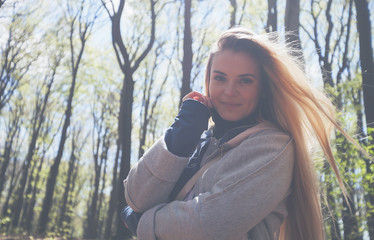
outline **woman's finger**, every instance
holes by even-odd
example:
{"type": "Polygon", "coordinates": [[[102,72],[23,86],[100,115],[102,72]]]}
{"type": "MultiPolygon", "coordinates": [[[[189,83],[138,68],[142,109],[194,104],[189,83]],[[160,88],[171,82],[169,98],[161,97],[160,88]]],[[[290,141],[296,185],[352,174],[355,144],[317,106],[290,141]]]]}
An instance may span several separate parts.
{"type": "Polygon", "coordinates": [[[211,102],[210,98],[198,92],[194,91],[193,91],[189,93],[182,99],[184,101],[188,99],[193,99],[202,103],[209,108],[213,108],[213,106],[211,102]]]}
{"type": "Polygon", "coordinates": [[[189,93],[182,99],[184,101],[188,99],[193,99],[198,101],[203,102],[203,100],[204,96],[200,93],[195,91],[193,91],[189,93]]]}

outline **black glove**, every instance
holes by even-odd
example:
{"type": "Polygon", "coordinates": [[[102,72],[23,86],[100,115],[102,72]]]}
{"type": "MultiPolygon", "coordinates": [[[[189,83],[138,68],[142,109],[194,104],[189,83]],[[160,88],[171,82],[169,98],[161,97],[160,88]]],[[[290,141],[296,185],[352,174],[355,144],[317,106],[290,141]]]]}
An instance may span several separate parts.
{"type": "Polygon", "coordinates": [[[204,130],[206,130],[208,126],[208,121],[210,116],[210,112],[208,108],[202,103],[198,101],[189,99],[183,102],[179,112],[174,122],[166,132],[164,137],[168,150],[172,153],[178,156],[183,157],[187,157],[191,155],[199,141],[200,137],[204,130]]]}

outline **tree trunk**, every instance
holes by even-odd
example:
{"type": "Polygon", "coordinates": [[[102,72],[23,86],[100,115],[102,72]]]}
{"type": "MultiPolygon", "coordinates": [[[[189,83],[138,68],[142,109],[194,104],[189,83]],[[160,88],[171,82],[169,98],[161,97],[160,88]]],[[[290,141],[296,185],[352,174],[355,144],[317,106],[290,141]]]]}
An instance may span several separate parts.
{"type": "Polygon", "coordinates": [[[47,101],[49,96],[49,91],[44,99],[44,103],[40,104],[38,101],[36,104],[34,118],[33,120],[31,138],[26,157],[23,164],[22,169],[21,179],[18,185],[16,192],[16,197],[14,203],[12,207],[12,227],[14,228],[18,227],[19,219],[25,198],[24,197],[24,192],[26,185],[28,177],[29,169],[30,168],[32,159],[34,155],[37,140],[39,136],[40,129],[43,122],[46,106],[47,101]]]}
{"type": "Polygon", "coordinates": [[[22,211],[21,218],[19,222],[19,225],[21,229],[26,229],[26,227],[27,221],[26,223],[27,214],[28,214],[31,203],[31,198],[33,190],[34,178],[35,172],[37,167],[37,163],[38,162],[34,161],[31,168],[30,173],[29,179],[27,185],[24,196],[24,202],[22,207],[22,211]]]}
{"type": "MultiPolygon", "coordinates": [[[[3,203],[2,212],[2,216],[10,216],[11,212],[9,211],[10,199],[16,186],[17,180],[19,178],[19,174],[16,174],[17,164],[18,160],[15,156],[15,158],[13,158],[13,167],[10,179],[10,182],[8,190],[6,199],[4,205],[3,203]]],[[[6,224],[7,232],[9,231],[10,224],[8,223],[6,224]]]]}
{"type": "Polygon", "coordinates": [[[12,147],[14,139],[15,133],[17,133],[13,130],[12,132],[8,132],[8,134],[6,138],[7,139],[5,143],[4,150],[3,161],[1,162],[0,175],[0,199],[3,191],[7,178],[6,180],[6,172],[8,168],[11,158],[12,147]]]}
{"type": "Polygon", "coordinates": [[[286,41],[294,48],[300,50],[299,54],[295,57],[299,57],[302,61],[304,63],[305,63],[302,52],[301,50],[302,50],[299,31],[300,25],[300,0],[287,0],[286,4],[285,23],[286,37],[286,41]]]}
{"type": "Polygon", "coordinates": [[[96,145],[96,149],[94,151],[94,164],[95,168],[94,181],[94,185],[92,197],[93,198],[89,199],[90,203],[87,214],[87,225],[84,233],[85,237],[89,239],[97,237],[98,229],[98,220],[99,212],[97,209],[99,198],[99,192],[102,167],[104,159],[100,156],[105,153],[99,154],[100,149],[105,152],[105,148],[104,144],[107,140],[108,129],[106,128],[103,136],[101,136],[101,131],[103,128],[104,119],[102,118],[107,114],[103,111],[100,117],[102,119],[97,119],[96,123],[94,123],[95,128],[97,128],[98,137],[96,145]]]}
{"type": "MultiPolygon", "coordinates": [[[[110,198],[105,230],[104,234],[105,238],[112,238],[112,224],[116,227],[114,230],[117,235],[118,221],[121,220],[117,217],[118,213],[118,208],[121,206],[118,206],[119,192],[122,187],[120,180],[122,179],[117,175],[119,162],[121,158],[122,148],[122,144],[121,129],[123,116],[121,116],[122,106],[123,103],[124,85],[122,87],[120,99],[120,112],[118,118],[118,132],[117,147],[114,166],[113,169],[113,173],[112,188],[110,198]]],[[[122,72],[124,73],[124,64],[127,63],[128,59],[127,51],[122,39],[121,32],[121,16],[123,12],[125,1],[120,0],[118,8],[115,12],[113,8],[114,14],[110,16],[110,12],[107,8],[107,11],[111,19],[112,23],[112,42],[113,46],[117,59],[119,65],[122,72]]],[[[123,237],[131,235],[130,233],[126,233],[123,237]]],[[[103,6],[106,7],[105,2],[102,2],[103,6]]],[[[123,80],[123,84],[125,84],[125,80],[123,80]]]]}
{"type": "Polygon", "coordinates": [[[131,148],[131,142],[132,120],[132,110],[134,86],[134,82],[132,78],[132,73],[130,74],[126,74],[121,94],[121,99],[119,117],[119,135],[121,150],[121,156],[119,176],[118,181],[119,186],[117,193],[117,209],[116,213],[117,225],[117,230],[115,236],[116,239],[119,239],[129,235],[129,231],[125,228],[120,218],[120,213],[122,208],[126,206],[126,202],[124,198],[124,190],[122,182],[127,176],[130,170],[131,148]]]}
{"type": "Polygon", "coordinates": [[[141,125],[139,132],[140,140],[139,138],[138,158],[139,159],[142,157],[145,151],[144,149],[146,140],[147,131],[149,120],[148,114],[150,101],[150,97],[153,81],[153,75],[150,76],[146,75],[146,78],[150,78],[149,84],[145,83],[143,94],[143,98],[142,103],[143,101],[142,107],[142,113],[140,117],[142,118],[141,125]]]}
{"type": "Polygon", "coordinates": [[[311,39],[312,39],[315,45],[315,49],[319,59],[319,63],[323,79],[325,89],[327,88],[334,87],[334,84],[332,76],[332,63],[329,57],[333,54],[330,48],[330,43],[332,35],[333,25],[331,14],[330,12],[332,4],[332,0],[328,0],[325,12],[326,19],[328,27],[327,28],[327,32],[324,37],[324,43],[323,41],[324,50],[319,41],[319,35],[320,30],[317,28],[321,25],[318,20],[320,13],[316,14],[314,9],[315,5],[314,1],[312,1],[311,8],[311,12],[314,23],[313,27],[314,35],[311,39]]]}
{"type": "MultiPolygon", "coordinates": [[[[125,4],[125,0],[120,0],[117,11],[113,9],[113,16],[110,11],[102,0],[103,5],[107,10],[112,22],[112,42],[119,65],[124,75],[123,85],[121,90],[119,115],[118,122],[118,131],[119,137],[118,146],[120,161],[119,168],[119,174],[116,182],[113,186],[113,190],[118,189],[111,196],[115,196],[113,207],[114,207],[116,232],[114,237],[117,239],[122,239],[130,236],[129,230],[125,228],[120,218],[120,213],[122,209],[126,204],[124,197],[124,190],[122,182],[127,176],[130,169],[131,151],[132,114],[134,87],[133,75],[152,48],[155,38],[156,15],[155,10],[155,0],[150,0],[151,14],[151,35],[150,33],[148,44],[143,52],[139,56],[137,59],[131,59],[121,36],[121,18],[125,4]]],[[[108,225],[111,220],[107,221],[105,234],[106,236],[112,227],[108,225]]]]}
{"type": "Polygon", "coordinates": [[[324,184],[326,191],[327,204],[328,204],[327,208],[329,212],[326,213],[330,220],[328,221],[329,229],[330,240],[340,240],[341,238],[339,224],[337,216],[338,207],[336,205],[336,200],[334,194],[334,189],[333,180],[334,176],[332,176],[333,174],[329,169],[329,165],[327,161],[325,161],[324,164],[324,184]]]}
{"type": "MultiPolygon", "coordinates": [[[[355,0],[357,23],[357,27],[359,36],[360,56],[362,79],[363,98],[364,100],[365,112],[367,127],[372,129],[374,126],[374,109],[372,105],[374,102],[374,64],[373,55],[371,25],[368,1],[364,0],[355,0]]],[[[365,189],[367,193],[365,197],[367,210],[367,222],[370,239],[373,240],[374,238],[374,190],[371,183],[367,183],[369,189],[365,189]]],[[[366,167],[367,175],[374,176],[374,173],[372,169],[373,162],[366,158],[366,167]]],[[[371,139],[374,139],[374,131],[369,132],[371,139]]],[[[374,144],[374,140],[368,141],[368,146],[374,144]]]]}
{"type": "Polygon", "coordinates": [[[102,238],[103,233],[104,229],[103,228],[104,224],[104,220],[101,216],[102,211],[101,210],[103,206],[103,202],[105,201],[105,195],[104,190],[106,186],[106,177],[107,177],[106,173],[108,158],[108,154],[111,143],[111,134],[110,134],[103,143],[103,150],[101,156],[104,165],[103,168],[103,172],[102,176],[100,193],[99,197],[98,210],[97,208],[98,224],[99,235],[98,237],[102,238]]]}
{"type": "Polygon", "coordinates": [[[158,69],[159,65],[157,60],[160,55],[159,51],[164,44],[160,44],[156,50],[156,54],[154,62],[150,64],[153,66],[150,74],[146,73],[145,78],[143,93],[142,106],[140,117],[142,120],[140,124],[141,126],[139,132],[140,140],[139,138],[138,159],[139,159],[144,155],[145,149],[146,139],[148,135],[148,130],[151,126],[150,125],[150,121],[155,118],[154,113],[157,105],[161,96],[167,79],[169,74],[170,65],[168,65],[165,76],[157,94],[153,99],[152,96],[152,90],[156,84],[155,83],[155,78],[156,80],[155,73],[156,69],[158,69]]]}
{"type": "Polygon", "coordinates": [[[268,0],[268,16],[266,28],[266,32],[273,32],[277,31],[277,0],[268,0]]]}
{"type": "Polygon", "coordinates": [[[237,8],[237,4],[236,0],[230,0],[231,7],[230,14],[230,28],[235,26],[236,24],[236,18],[237,8]]]}
{"type": "Polygon", "coordinates": [[[52,202],[57,178],[59,170],[59,166],[61,161],[67,136],[67,131],[70,124],[70,120],[72,113],[72,103],[75,89],[76,79],[76,74],[73,75],[72,83],[70,89],[67,107],[65,114],[65,118],[63,126],[59,145],[58,152],[50,169],[46,186],[46,193],[42,205],[42,210],[39,218],[38,229],[38,234],[44,236],[46,232],[47,228],[48,220],[49,222],[48,216],[52,206],[52,202]]]}
{"type": "MultiPolygon", "coordinates": [[[[343,207],[342,209],[343,235],[344,239],[363,239],[359,229],[359,220],[357,217],[357,208],[355,200],[357,196],[357,192],[355,190],[354,184],[351,178],[346,180],[347,186],[347,200],[342,194],[342,203],[343,207]]],[[[344,44],[344,49],[339,66],[338,72],[336,76],[336,92],[338,93],[335,99],[337,109],[344,109],[344,97],[345,92],[342,88],[342,73],[348,69],[348,59],[350,43],[351,21],[352,17],[353,0],[349,1],[347,24],[345,32],[343,27],[341,27],[341,33],[347,32],[346,33],[344,44]]],[[[355,167],[353,163],[350,159],[353,159],[357,157],[356,152],[352,149],[352,145],[348,141],[342,134],[337,132],[336,135],[336,145],[338,157],[342,166],[344,166],[344,170],[346,173],[355,172],[355,167]]],[[[345,81],[352,81],[349,76],[345,81]]],[[[341,20],[343,23],[343,15],[341,20]]],[[[355,100],[354,96],[351,97],[355,100]]]]}
{"type": "MultiPolygon", "coordinates": [[[[310,10],[314,21],[313,30],[314,36],[310,38],[314,41],[315,49],[319,59],[319,63],[323,81],[324,89],[328,90],[335,87],[332,74],[332,61],[329,57],[334,54],[330,49],[330,44],[333,28],[333,24],[330,12],[332,4],[332,0],[328,0],[325,13],[327,24],[327,31],[324,37],[324,41],[321,45],[319,42],[320,25],[318,17],[319,17],[322,10],[317,14],[315,12],[315,3],[312,1],[310,10]],[[324,46],[324,49],[320,46],[324,46]]],[[[326,232],[330,240],[339,240],[341,234],[339,226],[337,211],[338,211],[336,204],[337,200],[334,194],[334,188],[333,181],[334,177],[329,168],[330,167],[327,161],[324,161],[323,174],[324,175],[323,182],[326,190],[327,210],[325,213],[331,220],[325,223],[327,227],[326,232]]],[[[293,29],[300,24],[294,25],[291,22],[293,16],[290,16],[293,12],[292,0],[287,1],[286,19],[285,21],[288,26],[289,30],[296,30],[298,29],[293,29]]],[[[335,97],[332,101],[337,104],[335,97]]],[[[297,5],[296,10],[300,8],[297,5]]],[[[298,21],[294,19],[293,21],[298,21]]]]}
{"type": "Polygon", "coordinates": [[[72,19],[70,23],[70,30],[69,37],[71,57],[70,61],[72,72],[72,79],[67,102],[67,105],[64,117],[65,117],[61,134],[58,152],[50,169],[46,186],[46,190],[45,197],[42,204],[42,210],[39,218],[38,229],[37,233],[43,236],[46,234],[48,220],[48,216],[52,206],[52,202],[57,178],[67,136],[67,132],[70,125],[70,119],[72,114],[73,106],[73,100],[75,91],[75,87],[77,79],[77,75],[79,67],[84,51],[87,38],[90,32],[90,28],[94,25],[95,16],[91,22],[78,22],[79,26],[78,31],[81,46],[79,47],[77,56],[75,56],[76,53],[74,47],[74,43],[73,38],[75,30],[75,22],[77,19],[82,20],[83,8],[83,0],[80,10],[72,19]]]}
{"type": "Polygon", "coordinates": [[[84,233],[85,238],[90,239],[97,237],[97,233],[98,229],[97,230],[98,224],[97,206],[99,193],[99,188],[101,168],[100,167],[95,170],[94,184],[94,188],[92,196],[91,200],[90,198],[91,203],[88,209],[86,210],[88,211],[87,216],[87,226],[85,230],[85,235],[84,233]]]}
{"type": "Polygon", "coordinates": [[[117,199],[117,195],[118,187],[119,187],[117,174],[119,155],[120,149],[119,140],[117,140],[117,148],[115,157],[114,162],[112,177],[112,185],[111,183],[112,189],[110,195],[110,197],[106,221],[105,225],[104,238],[105,239],[109,239],[112,235],[112,229],[113,219],[114,213],[117,208],[115,207],[115,203],[117,199]]]}
{"type": "Polygon", "coordinates": [[[72,146],[69,162],[68,170],[66,178],[63,196],[62,200],[62,204],[60,213],[60,217],[58,221],[58,225],[60,229],[60,233],[63,234],[66,222],[65,223],[66,215],[66,211],[68,204],[68,199],[71,192],[72,176],[74,170],[76,159],[75,153],[76,147],[75,140],[73,137],[71,146],[72,146]]]}
{"type": "Polygon", "coordinates": [[[38,188],[38,184],[40,179],[40,175],[45,157],[45,151],[41,159],[38,167],[37,172],[34,183],[33,191],[32,192],[32,196],[30,201],[30,205],[28,209],[27,214],[25,218],[25,230],[30,234],[34,217],[34,210],[36,202],[36,196],[38,188]]]}
{"type": "Polygon", "coordinates": [[[191,92],[191,80],[192,60],[193,56],[192,47],[192,43],[191,20],[191,0],[185,0],[184,23],[184,33],[183,48],[184,56],[183,54],[182,69],[183,74],[182,81],[182,85],[180,91],[180,99],[179,106],[181,105],[183,97],[190,92],[191,92]]]}
{"type": "Polygon", "coordinates": [[[368,126],[374,127],[374,108],[371,106],[374,102],[374,66],[373,57],[372,38],[371,27],[370,14],[367,0],[355,0],[356,11],[357,21],[357,26],[359,37],[360,53],[360,57],[362,77],[363,94],[364,100],[366,120],[368,126]]]}
{"type": "Polygon", "coordinates": [[[8,168],[9,164],[11,160],[11,153],[13,150],[13,146],[15,139],[15,138],[19,132],[20,128],[20,122],[21,124],[20,117],[20,109],[17,108],[17,110],[12,112],[12,118],[9,122],[9,123],[6,140],[4,148],[3,162],[1,163],[0,176],[0,198],[6,182],[6,171],[8,168]]]}
{"type": "Polygon", "coordinates": [[[29,167],[31,164],[36,148],[36,144],[38,139],[40,135],[40,131],[45,119],[46,112],[47,106],[51,92],[54,79],[56,72],[61,60],[60,56],[56,55],[56,56],[50,79],[48,83],[46,83],[46,91],[45,95],[40,97],[39,92],[37,95],[37,101],[35,109],[32,132],[31,136],[32,136],[25,162],[20,184],[19,189],[16,196],[15,212],[12,212],[13,216],[13,227],[16,227],[18,223],[18,217],[19,219],[21,209],[17,209],[26,201],[23,207],[23,214],[24,218],[26,218],[28,211],[29,204],[27,195],[31,195],[32,191],[33,173],[36,166],[35,162],[31,173],[31,177],[29,181],[28,188],[25,195],[23,194],[26,183],[28,176],[29,167]]]}
{"type": "MultiPolygon", "coordinates": [[[[343,239],[348,239],[357,240],[362,239],[362,235],[359,231],[359,225],[358,220],[356,215],[357,213],[357,209],[355,201],[354,201],[356,193],[351,179],[347,179],[347,186],[348,204],[343,195],[342,198],[342,202],[343,206],[342,210],[343,232],[344,232],[343,239]]],[[[354,152],[351,145],[345,137],[340,133],[336,133],[337,143],[337,152],[341,161],[342,165],[344,165],[344,171],[347,173],[354,172],[354,168],[350,160],[355,158],[356,156],[351,153],[356,153],[354,152]]]]}
{"type": "Polygon", "coordinates": [[[31,163],[31,158],[33,154],[33,149],[31,152],[30,150],[33,144],[35,148],[36,139],[33,139],[31,143],[30,144],[29,151],[25,160],[22,166],[22,171],[21,178],[15,193],[16,197],[15,201],[12,206],[12,227],[15,228],[18,226],[19,219],[21,212],[24,200],[24,189],[25,189],[28,176],[29,167],[31,163]]]}

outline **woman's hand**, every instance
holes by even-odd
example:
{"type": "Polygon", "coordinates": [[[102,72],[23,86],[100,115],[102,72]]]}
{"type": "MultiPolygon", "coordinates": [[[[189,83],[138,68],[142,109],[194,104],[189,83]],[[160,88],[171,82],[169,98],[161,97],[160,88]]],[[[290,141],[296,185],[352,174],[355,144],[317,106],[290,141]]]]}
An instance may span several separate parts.
{"type": "Polygon", "coordinates": [[[192,154],[200,140],[201,135],[208,127],[208,121],[211,115],[211,111],[212,105],[210,99],[202,94],[194,91],[189,93],[183,98],[183,102],[173,124],[169,128],[166,132],[164,139],[168,150],[175,155],[182,157],[188,157],[192,154]],[[196,101],[186,101],[190,99],[196,101]]]}
{"type": "Polygon", "coordinates": [[[184,101],[188,99],[193,99],[202,103],[209,108],[213,108],[213,106],[209,97],[202,94],[198,92],[194,91],[193,91],[189,93],[182,99],[184,101]]]}

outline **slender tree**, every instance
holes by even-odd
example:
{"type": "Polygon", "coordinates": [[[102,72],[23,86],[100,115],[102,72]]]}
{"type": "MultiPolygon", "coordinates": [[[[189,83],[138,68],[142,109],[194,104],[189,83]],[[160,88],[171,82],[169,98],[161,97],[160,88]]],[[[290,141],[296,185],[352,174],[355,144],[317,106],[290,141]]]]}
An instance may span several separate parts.
{"type": "Polygon", "coordinates": [[[169,74],[169,70],[171,65],[169,61],[169,63],[165,76],[155,96],[153,96],[153,89],[156,85],[155,82],[156,78],[155,73],[159,66],[160,62],[159,57],[160,59],[160,52],[162,49],[162,45],[160,45],[156,48],[155,55],[155,59],[151,63],[152,67],[148,65],[147,61],[145,68],[146,73],[144,77],[144,86],[143,91],[142,106],[140,114],[141,124],[139,131],[140,141],[139,139],[138,159],[144,154],[144,149],[150,121],[155,118],[154,113],[155,115],[155,109],[163,92],[164,87],[169,74]]]}
{"type": "MultiPolygon", "coordinates": [[[[5,149],[5,158],[3,164],[8,164],[7,169],[8,173],[5,178],[8,180],[7,186],[8,186],[6,195],[5,200],[2,207],[1,216],[11,218],[11,199],[13,192],[16,187],[19,177],[20,173],[18,165],[20,148],[22,144],[22,139],[20,138],[21,130],[24,120],[25,105],[21,101],[17,101],[14,103],[14,107],[10,108],[11,112],[7,126],[6,133],[7,131],[7,140],[9,141],[5,149]],[[13,134],[15,135],[11,140],[13,134]],[[8,167],[8,166],[12,166],[12,168],[8,167]]],[[[7,232],[9,231],[10,226],[10,222],[7,220],[4,224],[7,232]]]]}
{"type": "Polygon", "coordinates": [[[230,28],[237,25],[241,25],[244,15],[247,2],[247,0],[239,1],[243,3],[242,4],[240,11],[238,9],[238,1],[236,0],[229,0],[230,2],[230,23],[229,28],[230,28]],[[240,16],[237,15],[241,14],[240,15],[240,16]]]}
{"type": "MultiPolygon", "coordinates": [[[[302,50],[299,30],[300,26],[300,0],[287,0],[286,3],[285,23],[286,37],[286,41],[294,48],[300,50],[302,50]]],[[[300,55],[295,56],[298,57],[304,62],[305,62],[304,57],[303,59],[302,51],[300,51],[300,55]]]]}
{"type": "Polygon", "coordinates": [[[73,179],[74,179],[74,175],[78,170],[79,154],[82,150],[86,142],[87,137],[83,137],[82,131],[83,129],[82,125],[78,125],[73,128],[71,140],[71,150],[69,159],[68,168],[65,181],[63,194],[62,201],[60,209],[60,214],[59,218],[57,222],[59,227],[59,232],[61,236],[67,236],[72,233],[72,223],[69,214],[72,214],[68,210],[69,208],[72,209],[71,202],[69,201],[72,197],[74,190],[74,185],[76,184],[73,179]]]}
{"type": "MultiPolygon", "coordinates": [[[[350,174],[350,178],[346,182],[347,188],[347,192],[350,197],[348,199],[348,203],[342,195],[342,203],[343,207],[342,211],[343,231],[343,239],[363,239],[363,235],[359,228],[358,209],[355,200],[357,194],[354,188],[354,175],[350,174]]],[[[352,160],[357,156],[357,152],[347,140],[347,139],[340,135],[337,135],[337,143],[340,144],[339,150],[344,150],[344,152],[339,152],[339,157],[343,163],[345,172],[350,173],[354,173],[355,165],[352,160]]]]}
{"type": "MultiPolygon", "coordinates": [[[[116,139],[115,144],[116,148],[113,167],[111,177],[112,177],[110,186],[112,187],[110,194],[109,202],[106,204],[108,205],[107,212],[104,217],[103,222],[103,236],[105,240],[111,238],[112,232],[113,215],[115,215],[115,210],[117,210],[115,204],[118,199],[117,194],[118,184],[121,184],[118,180],[118,168],[119,150],[119,146],[118,129],[116,130],[111,130],[110,139],[116,139]]],[[[110,116],[118,118],[118,114],[116,110],[118,107],[115,103],[110,106],[110,116]]],[[[116,103],[120,101],[115,99],[113,94],[109,94],[107,98],[108,102],[116,103]]]]}
{"type": "MultiPolygon", "coordinates": [[[[119,66],[124,75],[124,76],[120,99],[120,107],[118,121],[118,141],[116,157],[120,157],[119,168],[119,173],[118,177],[116,176],[117,183],[114,184],[110,201],[113,203],[113,208],[108,210],[113,211],[108,217],[106,235],[110,230],[114,211],[116,209],[115,219],[116,233],[114,238],[122,238],[128,236],[130,234],[126,228],[124,228],[119,216],[120,212],[125,205],[124,194],[124,190],[121,183],[126,178],[130,168],[131,146],[132,116],[134,87],[135,81],[133,77],[134,72],[138,69],[140,64],[148,54],[152,48],[155,38],[156,19],[155,4],[155,0],[150,0],[151,23],[149,40],[145,48],[140,55],[136,55],[137,50],[133,53],[129,53],[129,47],[125,45],[121,33],[121,20],[125,4],[125,0],[120,0],[118,6],[115,8],[113,1],[106,2],[102,0],[103,5],[107,11],[112,23],[112,42],[119,66]],[[115,197],[118,200],[111,200],[115,197]],[[134,57],[130,55],[134,53],[134,57]]],[[[117,162],[118,158],[114,161],[117,162]]]]}
{"type": "Polygon", "coordinates": [[[37,200],[37,195],[40,190],[39,183],[40,182],[43,165],[46,159],[46,153],[50,148],[57,133],[51,134],[51,130],[52,120],[50,116],[46,116],[46,122],[43,126],[41,137],[41,142],[39,148],[42,149],[38,165],[36,169],[35,180],[32,182],[33,186],[31,192],[31,197],[28,208],[25,210],[22,224],[24,229],[30,234],[33,226],[34,225],[35,207],[37,200]],[[52,134],[51,140],[46,140],[51,136],[52,134]]]}
{"type": "Polygon", "coordinates": [[[10,106],[10,111],[11,113],[9,117],[10,118],[7,125],[6,130],[6,135],[4,149],[3,151],[0,172],[0,198],[3,190],[7,180],[6,173],[7,171],[12,158],[12,153],[14,153],[14,145],[16,145],[17,137],[20,131],[22,119],[23,111],[23,110],[18,103],[14,109],[10,106]]]}
{"type": "Polygon", "coordinates": [[[278,16],[277,9],[277,0],[268,0],[268,17],[266,26],[265,30],[268,32],[273,32],[277,31],[277,14],[278,16]]]}
{"type": "MultiPolygon", "coordinates": [[[[108,135],[103,142],[102,146],[103,146],[100,158],[103,163],[103,170],[101,175],[102,175],[100,192],[99,197],[97,212],[98,224],[98,230],[99,228],[98,236],[102,237],[105,229],[103,228],[105,222],[106,216],[104,212],[102,210],[105,206],[105,191],[107,175],[108,157],[109,150],[111,146],[112,142],[113,134],[111,128],[108,135]]],[[[110,128],[107,124],[108,129],[110,128]]]]}
{"type": "Polygon", "coordinates": [[[111,182],[112,189],[111,189],[107,216],[105,223],[104,238],[106,239],[111,238],[112,233],[113,217],[115,215],[115,211],[119,209],[118,208],[116,204],[118,200],[118,189],[120,186],[120,184],[118,180],[118,162],[120,151],[120,144],[119,137],[117,137],[116,140],[116,146],[117,146],[116,150],[115,159],[112,172],[112,184],[111,182]]]}
{"type": "Polygon", "coordinates": [[[230,12],[230,28],[238,24],[236,22],[237,6],[237,1],[235,0],[229,0],[230,2],[231,7],[230,12]]]}
{"type": "MultiPolygon", "coordinates": [[[[372,105],[374,101],[374,65],[373,54],[371,25],[369,5],[367,0],[355,0],[357,22],[357,26],[359,37],[360,58],[362,79],[362,84],[365,113],[367,128],[372,129],[374,128],[374,109],[372,105]]],[[[370,239],[373,240],[374,238],[374,189],[372,186],[371,179],[367,183],[368,187],[366,190],[367,193],[365,198],[367,203],[367,224],[368,226],[370,239]]],[[[374,176],[373,166],[374,164],[372,160],[368,159],[366,161],[366,171],[369,176],[374,176]]],[[[367,143],[370,147],[374,145],[374,131],[369,131],[369,142],[367,143]]]]}
{"type": "Polygon", "coordinates": [[[100,183],[103,166],[105,163],[108,149],[107,142],[109,137],[110,131],[109,127],[106,125],[106,121],[105,117],[108,113],[108,109],[107,102],[102,102],[98,101],[100,104],[100,110],[96,112],[95,106],[92,111],[93,121],[93,144],[95,144],[93,147],[94,179],[92,195],[90,198],[90,202],[87,211],[87,222],[84,233],[85,238],[95,238],[99,232],[98,225],[98,218],[100,213],[97,209],[99,205],[98,206],[99,199],[100,183]],[[105,158],[102,157],[105,156],[105,158]]]}
{"type": "Polygon", "coordinates": [[[60,141],[57,154],[50,169],[46,186],[46,193],[42,205],[42,211],[39,218],[38,227],[38,234],[42,235],[46,234],[49,213],[52,206],[52,201],[60,164],[63,154],[68,130],[73,109],[73,99],[75,91],[78,71],[84,51],[87,40],[92,30],[93,25],[97,17],[97,11],[92,15],[88,14],[88,16],[85,20],[83,9],[84,9],[84,0],[82,0],[78,10],[74,11],[69,3],[67,7],[69,16],[68,20],[70,29],[69,35],[70,53],[71,76],[72,78],[66,108],[64,121],[61,134],[60,141]],[[76,49],[74,38],[77,31],[78,33],[80,42],[80,46],[76,49]]]}
{"type": "Polygon", "coordinates": [[[364,97],[365,110],[366,122],[369,127],[373,127],[374,121],[374,110],[371,105],[374,101],[374,65],[373,54],[371,26],[370,13],[368,2],[367,0],[355,0],[357,23],[357,27],[359,36],[360,56],[361,67],[362,77],[362,82],[364,97]]]}
{"type": "MultiPolygon", "coordinates": [[[[359,229],[358,209],[358,205],[355,201],[357,198],[357,191],[355,190],[353,176],[346,179],[347,189],[347,193],[349,197],[347,202],[344,196],[342,196],[342,203],[343,207],[342,210],[343,232],[344,239],[362,239],[362,234],[359,229]]],[[[336,90],[337,92],[336,99],[338,109],[343,109],[343,105],[347,105],[343,99],[348,97],[342,86],[344,84],[342,75],[344,72],[349,71],[349,58],[351,38],[351,30],[353,10],[353,0],[350,0],[346,5],[348,8],[347,13],[348,15],[346,24],[342,24],[340,32],[341,34],[345,33],[344,46],[341,56],[341,63],[338,63],[338,72],[336,76],[336,90]]],[[[357,156],[357,151],[355,151],[346,139],[338,133],[336,135],[337,147],[338,151],[337,152],[339,158],[344,168],[345,172],[349,172],[354,173],[356,166],[351,160],[357,156]]],[[[344,22],[343,15],[342,13],[340,22],[344,22]]],[[[345,82],[352,81],[349,77],[345,82]]]]}
{"type": "MultiPolygon", "coordinates": [[[[61,53],[55,56],[55,57],[51,72],[51,73],[46,75],[44,83],[41,88],[42,89],[37,90],[37,94],[34,112],[31,121],[32,123],[30,136],[31,136],[26,157],[23,163],[22,167],[22,171],[21,178],[16,191],[16,197],[14,203],[12,207],[12,225],[15,229],[18,226],[20,214],[23,207],[24,202],[25,198],[24,193],[26,185],[29,175],[30,168],[32,161],[36,148],[37,141],[40,135],[40,131],[46,117],[46,112],[52,90],[52,86],[54,81],[57,69],[60,64],[62,57],[61,53]],[[45,92],[43,95],[43,90],[45,92]]],[[[24,208],[25,211],[27,212],[27,208],[24,208]]]]}
{"type": "Polygon", "coordinates": [[[67,220],[67,216],[68,200],[71,193],[71,189],[72,181],[72,174],[74,173],[74,169],[76,166],[77,159],[76,155],[77,147],[77,142],[76,144],[77,138],[72,136],[71,141],[71,151],[69,159],[67,175],[66,176],[64,190],[63,194],[60,214],[58,222],[59,229],[59,233],[63,236],[66,236],[66,230],[69,226],[69,222],[67,220]]]}
{"type": "Polygon", "coordinates": [[[333,27],[333,23],[331,15],[331,8],[333,1],[331,0],[328,1],[326,6],[325,13],[327,24],[327,32],[323,33],[318,29],[320,25],[319,24],[320,21],[319,18],[323,9],[319,9],[316,14],[315,6],[316,4],[314,0],[312,0],[310,5],[311,13],[313,20],[313,34],[306,31],[311,39],[313,40],[318,57],[323,78],[324,86],[325,88],[330,87],[334,87],[334,84],[332,74],[332,62],[333,58],[331,56],[332,54],[330,50],[330,46],[331,42],[333,27]],[[324,49],[321,45],[319,38],[320,38],[320,34],[324,36],[324,43],[323,41],[324,49]]]}
{"type": "Polygon", "coordinates": [[[192,62],[193,56],[192,47],[192,43],[191,20],[191,0],[185,0],[184,3],[184,28],[183,47],[183,51],[182,72],[183,76],[182,77],[182,85],[180,91],[180,98],[179,105],[181,105],[183,97],[190,92],[191,92],[191,78],[192,62]]]}

